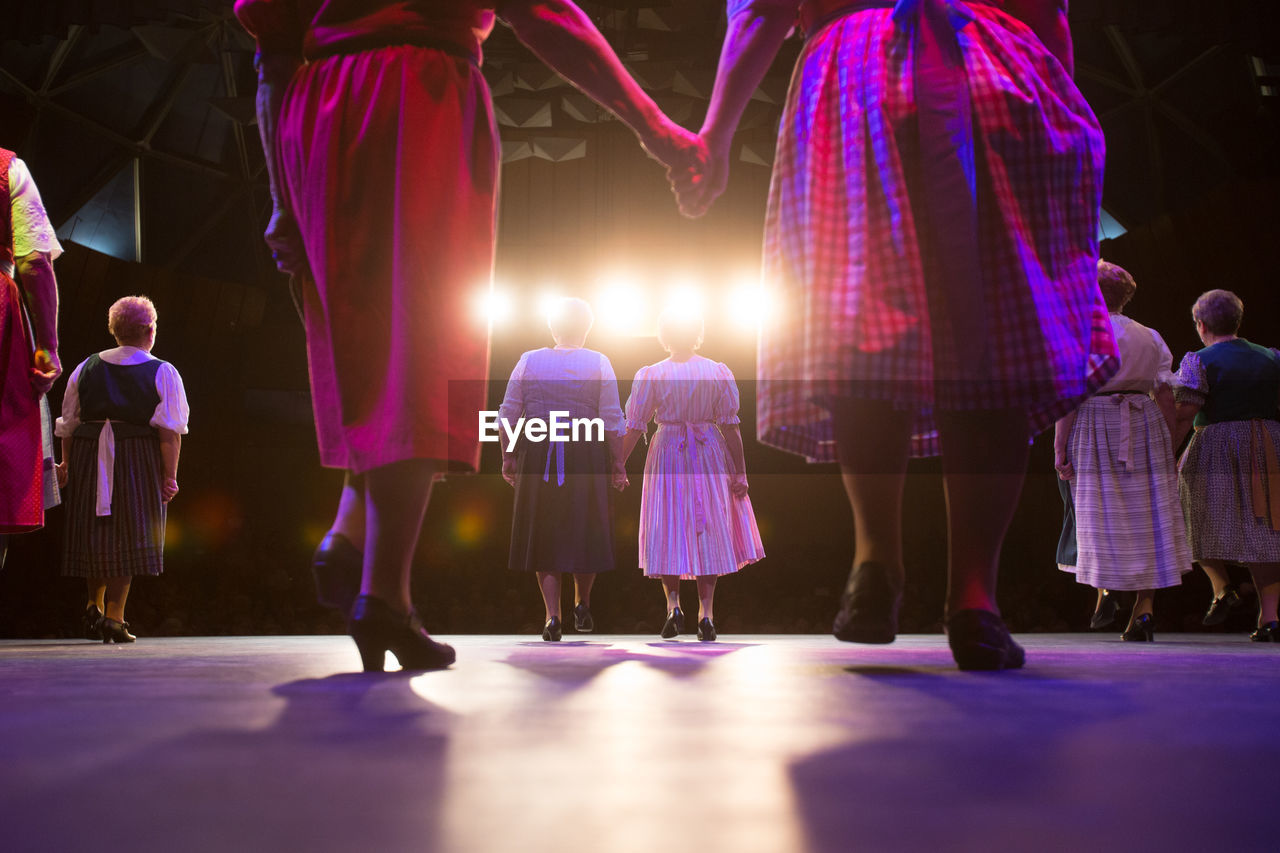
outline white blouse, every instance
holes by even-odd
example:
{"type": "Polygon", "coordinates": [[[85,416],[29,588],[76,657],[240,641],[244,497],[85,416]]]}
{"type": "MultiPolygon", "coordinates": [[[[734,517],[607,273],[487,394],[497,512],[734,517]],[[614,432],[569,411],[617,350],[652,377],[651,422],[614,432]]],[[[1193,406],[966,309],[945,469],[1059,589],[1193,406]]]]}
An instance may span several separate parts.
{"type": "MultiPolygon", "coordinates": [[[[25,163],[20,159],[14,157],[9,167],[9,180],[13,229],[13,249],[15,258],[20,258],[37,251],[49,253],[53,260],[64,252],[44,207],[38,190],[25,163]]],[[[3,264],[4,272],[10,276],[14,274],[13,264],[3,264]]]]}

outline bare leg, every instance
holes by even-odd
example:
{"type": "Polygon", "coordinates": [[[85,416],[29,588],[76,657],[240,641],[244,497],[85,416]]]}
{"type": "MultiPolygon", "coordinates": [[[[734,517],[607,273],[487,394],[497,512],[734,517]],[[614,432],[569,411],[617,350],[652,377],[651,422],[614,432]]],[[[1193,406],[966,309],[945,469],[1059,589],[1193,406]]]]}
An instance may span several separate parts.
{"type": "Polygon", "coordinates": [[[1154,596],[1155,590],[1141,590],[1136,593],[1136,598],[1126,630],[1132,630],[1140,617],[1144,615],[1153,615],[1154,596]]]}
{"type": "Polygon", "coordinates": [[[347,471],[335,518],[329,532],[342,535],[358,549],[363,549],[366,535],[366,518],[365,485],[363,475],[353,474],[347,471]]]}
{"type": "Polygon", "coordinates": [[[843,484],[853,513],[855,540],[854,566],[869,562],[879,563],[896,572],[900,581],[903,566],[902,549],[902,500],[909,445],[910,416],[885,402],[840,400],[832,411],[843,484]]]}
{"type": "Polygon", "coordinates": [[[699,576],[696,581],[699,599],[699,619],[710,619],[714,621],[713,608],[714,593],[718,576],[699,576]]]}
{"type": "Polygon", "coordinates": [[[95,578],[86,579],[87,595],[87,601],[86,610],[88,605],[93,605],[99,610],[105,612],[105,607],[104,600],[106,592],[106,585],[105,581],[95,578]]]}
{"type": "Polygon", "coordinates": [[[124,622],[124,609],[131,586],[132,576],[120,576],[105,579],[105,616],[118,622],[124,622]]]}
{"type": "Polygon", "coordinates": [[[967,608],[999,613],[995,595],[1001,546],[1019,498],[1029,453],[1027,420],[1023,413],[1004,411],[940,412],[939,419],[948,519],[949,547],[949,580],[946,611],[950,614],[967,608]]]}
{"type": "Polygon", "coordinates": [[[545,618],[548,622],[551,618],[561,619],[561,572],[536,572],[537,581],[543,598],[545,610],[545,618]]]}
{"type": "Polygon", "coordinates": [[[1202,560],[1197,561],[1212,584],[1215,599],[1222,596],[1230,584],[1226,561],[1218,560],[1202,560]]]}
{"type": "Polygon", "coordinates": [[[1277,610],[1280,600],[1280,563],[1254,563],[1249,566],[1259,598],[1259,611],[1258,626],[1260,627],[1270,622],[1278,621],[1277,610]]]}
{"type": "Polygon", "coordinates": [[[680,603],[679,592],[679,575],[661,575],[661,581],[664,592],[666,607],[668,611],[678,608],[680,603]]]}
{"type": "Polygon", "coordinates": [[[430,494],[434,475],[442,469],[442,464],[433,460],[407,460],[365,472],[366,533],[361,594],[379,599],[394,610],[405,614],[412,609],[410,593],[410,568],[430,494]]]}
{"type": "Polygon", "coordinates": [[[581,604],[582,605],[590,606],[591,591],[595,582],[597,575],[593,573],[587,574],[577,574],[573,575],[575,592],[575,605],[581,604]]]}

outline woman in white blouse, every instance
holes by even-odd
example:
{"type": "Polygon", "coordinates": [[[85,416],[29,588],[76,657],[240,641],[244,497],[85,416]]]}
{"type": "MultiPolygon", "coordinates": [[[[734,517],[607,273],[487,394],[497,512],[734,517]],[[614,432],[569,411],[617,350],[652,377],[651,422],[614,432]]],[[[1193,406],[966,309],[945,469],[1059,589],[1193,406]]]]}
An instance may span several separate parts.
{"type": "Polygon", "coordinates": [[[596,574],[615,568],[610,485],[622,489],[627,481],[620,451],[624,426],[615,374],[607,357],[584,346],[595,316],[587,302],[578,298],[559,299],[547,318],[556,345],[523,353],[511,375],[498,416],[503,453],[502,476],[516,489],[509,562],[511,570],[535,573],[545,606],[544,642],[561,640],[561,580],[564,573],[573,575],[575,591],[574,623],[577,631],[585,633],[595,630],[589,601],[596,574]],[[521,418],[549,420],[555,412],[563,420],[585,419],[599,422],[567,441],[522,439],[510,446],[506,424],[516,425],[521,418]]]}
{"type": "Polygon", "coordinates": [[[136,640],[124,618],[125,604],[134,575],[159,575],[163,569],[163,547],[166,507],[178,491],[177,474],[181,436],[186,433],[189,411],[181,379],[174,366],[150,355],[156,339],[156,311],[149,298],[132,295],[116,301],[109,310],[107,326],[119,345],[90,356],[71,373],[55,432],[62,439],[63,461],[56,467],[59,484],[69,489],[63,574],[86,578],[88,594],[84,624],[89,637],[100,636],[104,643],[127,643],[136,640]]]}

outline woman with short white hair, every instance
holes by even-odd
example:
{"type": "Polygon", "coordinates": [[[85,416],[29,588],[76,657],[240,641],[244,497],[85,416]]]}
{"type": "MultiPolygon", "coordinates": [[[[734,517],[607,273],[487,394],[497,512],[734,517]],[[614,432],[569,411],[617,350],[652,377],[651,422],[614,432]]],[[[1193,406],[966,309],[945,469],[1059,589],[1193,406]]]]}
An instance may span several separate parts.
{"type": "Polygon", "coordinates": [[[703,318],[669,310],[659,319],[658,338],[669,358],[638,370],[626,407],[626,435],[623,448],[624,461],[647,431],[650,419],[659,425],[650,441],[645,464],[639,531],[639,564],[646,576],[661,579],[667,613],[660,635],[670,640],[685,630],[679,594],[681,580],[696,581],[699,603],[698,640],[712,642],[719,635],[714,622],[714,593],[719,576],[733,573],[765,556],[750,499],[740,429],[738,388],[730,368],[696,353],[704,338],[703,318]]]}
{"type": "Polygon", "coordinates": [[[56,468],[59,485],[68,488],[63,574],[86,578],[88,601],[83,619],[88,637],[100,636],[104,643],[132,643],[135,639],[123,615],[133,576],[162,573],[166,506],[179,491],[177,475],[181,438],[188,431],[189,411],[182,380],[174,366],[150,354],[156,339],[157,315],[152,301],[143,295],[117,299],[108,312],[108,328],[118,345],[88,357],[70,374],[55,432],[62,439],[63,461],[56,468]]]}
{"type": "Polygon", "coordinates": [[[615,374],[608,357],[584,346],[595,318],[589,304],[580,298],[558,299],[547,316],[555,345],[523,353],[511,375],[499,414],[499,424],[516,424],[521,417],[548,420],[554,411],[571,420],[599,420],[603,431],[590,427],[570,441],[534,441],[522,436],[509,450],[507,429],[500,426],[504,477],[515,489],[509,569],[535,573],[546,609],[542,640],[556,642],[562,637],[561,579],[565,572],[573,576],[575,592],[574,622],[576,631],[587,634],[595,629],[590,606],[591,591],[597,574],[614,568],[611,486],[622,488],[626,480],[620,452],[624,426],[615,374]]]}

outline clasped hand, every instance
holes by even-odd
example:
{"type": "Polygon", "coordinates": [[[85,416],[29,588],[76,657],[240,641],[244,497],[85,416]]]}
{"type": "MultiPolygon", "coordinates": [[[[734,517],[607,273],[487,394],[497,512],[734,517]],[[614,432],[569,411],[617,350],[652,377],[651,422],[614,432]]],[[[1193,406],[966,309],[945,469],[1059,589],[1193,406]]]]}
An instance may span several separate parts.
{"type": "Polygon", "coordinates": [[[681,213],[688,218],[696,218],[705,214],[715,200],[726,188],[728,173],[728,144],[714,144],[703,136],[685,129],[667,119],[663,131],[657,138],[644,141],[645,149],[666,167],[667,178],[681,213]]]}

